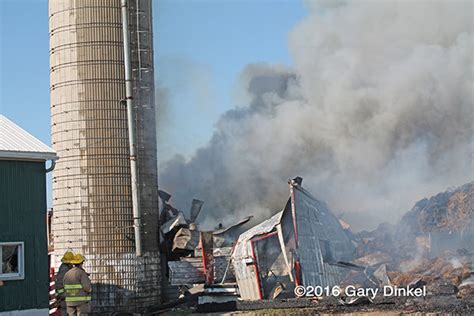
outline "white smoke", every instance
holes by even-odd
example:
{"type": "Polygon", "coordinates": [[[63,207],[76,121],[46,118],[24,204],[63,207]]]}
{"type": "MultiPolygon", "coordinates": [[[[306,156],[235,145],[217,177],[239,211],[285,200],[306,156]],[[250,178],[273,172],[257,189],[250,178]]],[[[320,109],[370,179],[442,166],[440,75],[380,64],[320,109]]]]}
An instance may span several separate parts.
{"type": "Polygon", "coordinates": [[[160,186],[173,194],[173,203],[186,212],[193,197],[205,200],[204,210],[208,224],[254,214],[260,220],[283,207],[288,196],[286,180],[298,175],[304,178],[303,185],[332,208],[344,213],[346,219],[357,228],[368,228],[384,220],[393,220],[406,211],[420,198],[472,180],[473,176],[473,79],[474,67],[473,2],[432,1],[428,2],[389,1],[367,2],[322,1],[308,3],[309,15],[289,35],[289,48],[294,60],[294,69],[271,65],[250,65],[242,72],[237,102],[248,104],[231,110],[221,117],[211,140],[188,161],[181,157],[176,157],[167,163],[160,176],[160,186]]]}

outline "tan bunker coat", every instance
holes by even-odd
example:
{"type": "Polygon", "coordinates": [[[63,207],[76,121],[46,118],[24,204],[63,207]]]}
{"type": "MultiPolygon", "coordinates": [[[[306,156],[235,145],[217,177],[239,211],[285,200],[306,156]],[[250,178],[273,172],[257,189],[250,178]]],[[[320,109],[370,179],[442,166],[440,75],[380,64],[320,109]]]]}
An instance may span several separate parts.
{"type": "Polygon", "coordinates": [[[90,279],[88,275],[82,268],[75,266],[65,274],[64,279],[65,300],[68,308],[71,307],[75,307],[85,305],[90,308],[91,293],[92,291],[91,283],[90,279]]]}

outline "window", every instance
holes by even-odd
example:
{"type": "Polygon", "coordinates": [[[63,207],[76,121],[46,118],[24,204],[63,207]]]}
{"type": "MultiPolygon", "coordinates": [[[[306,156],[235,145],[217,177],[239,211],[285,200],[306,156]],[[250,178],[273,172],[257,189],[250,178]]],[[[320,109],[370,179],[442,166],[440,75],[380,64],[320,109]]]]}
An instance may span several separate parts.
{"type": "Polygon", "coordinates": [[[1,261],[0,272],[0,280],[20,280],[24,279],[24,242],[0,242],[0,257],[1,261]]]}

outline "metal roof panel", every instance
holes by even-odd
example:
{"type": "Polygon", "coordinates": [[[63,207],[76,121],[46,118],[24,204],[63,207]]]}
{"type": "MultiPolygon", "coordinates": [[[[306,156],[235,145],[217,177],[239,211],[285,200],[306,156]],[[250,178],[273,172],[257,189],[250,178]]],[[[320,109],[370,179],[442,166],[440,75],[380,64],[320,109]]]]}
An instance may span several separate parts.
{"type": "Polygon", "coordinates": [[[56,159],[57,157],[55,152],[52,148],[48,146],[2,115],[0,115],[0,159],[10,159],[43,160],[56,159]]]}

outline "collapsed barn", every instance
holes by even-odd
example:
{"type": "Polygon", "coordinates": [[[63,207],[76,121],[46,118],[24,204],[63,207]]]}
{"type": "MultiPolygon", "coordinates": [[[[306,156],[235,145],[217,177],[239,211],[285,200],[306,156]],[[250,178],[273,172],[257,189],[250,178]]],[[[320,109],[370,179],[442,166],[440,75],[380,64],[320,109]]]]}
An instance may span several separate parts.
{"type": "Polygon", "coordinates": [[[237,282],[241,298],[251,300],[264,299],[274,299],[281,293],[293,295],[294,285],[311,285],[332,286],[338,284],[347,272],[346,268],[338,266],[337,261],[351,261],[355,250],[348,236],[338,221],[325,204],[319,201],[301,186],[301,177],[290,181],[290,197],[284,209],[272,217],[242,234],[237,241],[232,257],[237,282]]]}
{"type": "Polygon", "coordinates": [[[444,309],[459,308],[463,311],[474,303],[474,248],[473,228],[474,182],[420,201],[396,225],[382,224],[374,231],[354,233],[350,231],[350,225],[337,218],[326,205],[302,187],[302,179],[298,177],[289,181],[289,199],[282,210],[261,223],[249,228],[251,217],[247,217],[228,227],[219,226],[213,231],[201,231],[196,223],[203,205],[203,201],[193,200],[189,218],[168,203],[171,196],[161,191],[162,207],[161,247],[165,261],[164,294],[168,301],[175,301],[175,305],[183,302],[183,297],[197,296],[198,308],[209,303],[248,302],[288,302],[292,300],[305,307],[324,306],[325,302],[331,306],[353,306],[357,304],[368,304],[379,306],[390,303],[396,308],[412,306],[429,311],[434,310],[443,302],[448,302],[444,309]],[[302,304],[303,299],[295,299],[294,288],[299,285],[340,286],[343,294],[346,287],[379,289],[387,285],[392,286],[416,288],[426,288],[428,295],[423,301],[410,302],[403,298],[388,302],[386,298],[373,299],[366,297],[350,298],[339,295],[336,303],[321,298],[302,304]]]}
{"type": "Polygon", "coordinates": [[[317,199],[302,187],[302,178],[298,177],[289,182],[289,198],[284,208],[269,219],[245,231],[245,224],[249,223],[252,217],[247,217],[229,227],[224,228],[220,225],[216,230],[209,232],[200,231],[195,223],[203,205],[203,201],[193,200],[190,212],[190,220],[184,214],[169,204],[171,196],[161,191],[162,207],[161,247],[165,258],[167,258],[165,294],[169,300],[176,299],[180,293],[196,284],[225,285],[235,288],[235,293],[245,300],[255,300],[293,296],[293,290],[295,285],[310,284],[329,286],[338,284],[344,277],[348,270],[337,262],[351,260],[355,252],[355,248],[347,232],[325,204],[317,199]]]}

